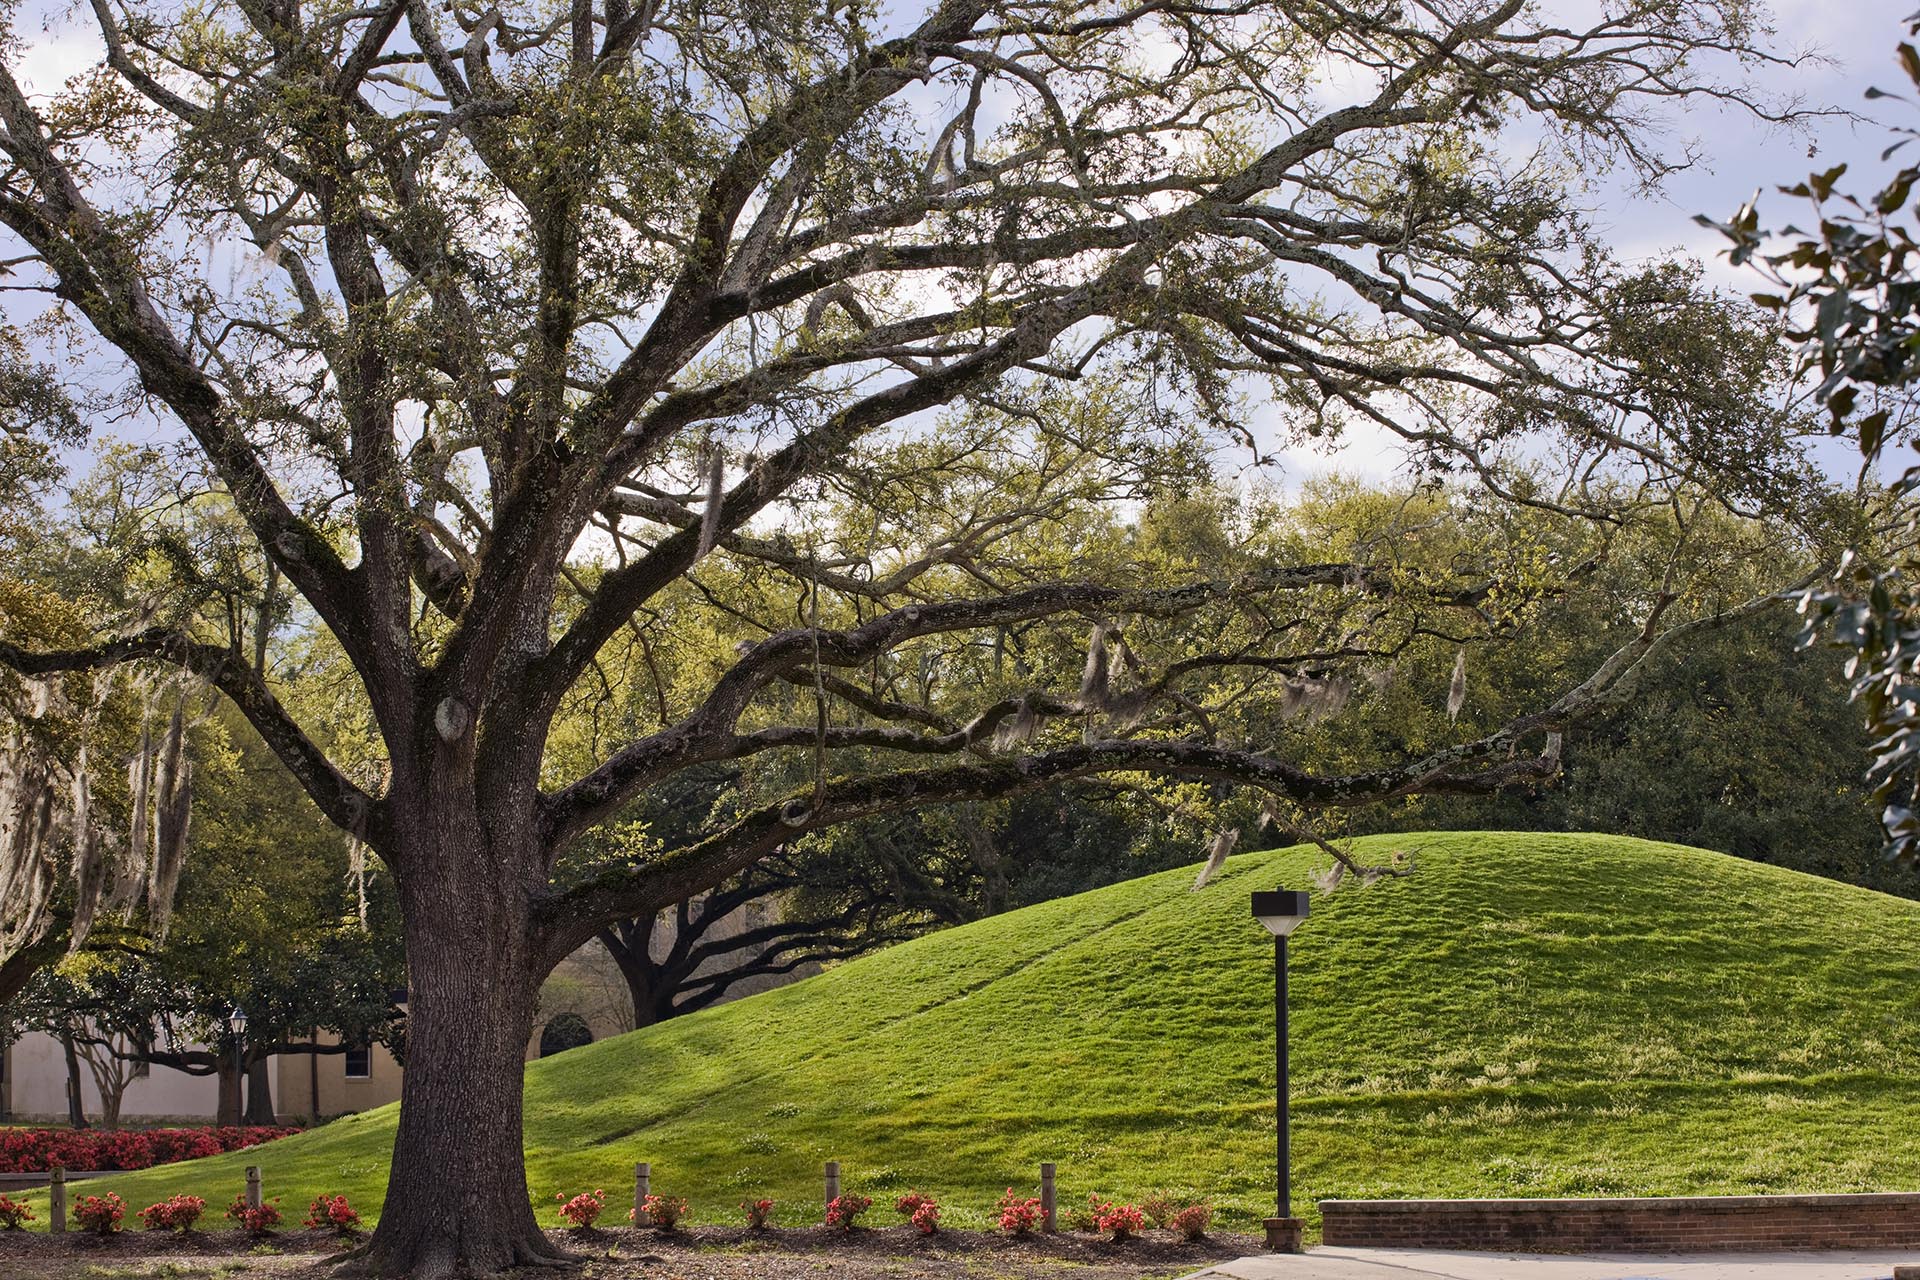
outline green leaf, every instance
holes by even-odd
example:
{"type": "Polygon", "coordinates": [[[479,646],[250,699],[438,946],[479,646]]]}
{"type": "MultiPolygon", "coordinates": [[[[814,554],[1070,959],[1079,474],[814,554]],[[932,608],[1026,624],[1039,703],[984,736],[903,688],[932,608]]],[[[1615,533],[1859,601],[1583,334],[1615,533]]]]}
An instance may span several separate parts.
{"type": "Polygon", "coordinates": [[[1847,169],[1847,164],[1842,163],[1820,174],[1810,176],[1808,181],[1815,199],[1825,200],[1831,195],[1834,185],[1847,169]]]}
{"type": "Polygon", "coordinates": [[[1860,446],[1863,456],[1870,458],[1877,456],[1884,438],[1885,429],[1889,419],[1888,410],[1882,409],[1862,419],[1859,424],[1860,446]]]}
{"type": "Polygon", "coordinates": [[[1883,214],[1888,214],[1900,209],[1905,203],[1915,182],[1915,171],[1910,169],[1902,172],[1880,195],[1876,202],[1876,209],[1883,214]]]}

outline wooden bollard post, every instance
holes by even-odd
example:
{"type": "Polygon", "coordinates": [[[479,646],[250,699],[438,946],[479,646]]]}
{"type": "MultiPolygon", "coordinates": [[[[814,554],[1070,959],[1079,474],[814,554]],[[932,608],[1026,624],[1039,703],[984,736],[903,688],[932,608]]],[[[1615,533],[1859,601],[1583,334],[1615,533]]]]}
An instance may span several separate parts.
{"type": "Polygon", "coordinates": [[[640,1162],[635,1164],[635,1187],[633,1207],[633,1220],[636,1227],[648,1225],[648,1218],[643,1205],[650,1191],[651,1162],[640,1162]]]}
{"type": "Polygon", "coordinates": [[[259,1166],[247,1166],[246,1171],[245,1202],[249,1208],[260,1209],[263,1203],[261,1170],[259,1166]]]}
{"type": "Polygon", "coordinates": [[[67,1225],[66,1220],[67,1201],[66,1192],[66,1177],[64,1168],[57,1166],[50,1171],[49,1194],[49,1229],[51,1233],[65,1233],[67,1225]]]}
{"type": "Polygon", "coordinates": [[[840,1165],[839,1161],[826,1161],[824,1168],[824,1180],[825,1202],[828,1206],[841,1195],[840,1165]]]}
{"type": "Polygon", "coordinates": [[[1056,1164],[1052,1162],[1043,1162],[1040,1167],[1040,1190],[1042,1231],[1049,1233],[1057,1232],[1056,1211],[1056,1164]]]}

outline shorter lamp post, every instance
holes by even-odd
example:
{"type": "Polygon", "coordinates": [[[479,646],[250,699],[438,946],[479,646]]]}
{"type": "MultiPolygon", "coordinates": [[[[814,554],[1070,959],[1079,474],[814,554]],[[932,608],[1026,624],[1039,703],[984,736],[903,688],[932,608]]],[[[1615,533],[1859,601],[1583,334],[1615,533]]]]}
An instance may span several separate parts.
{"type": "Polygon", "coordinates": [[[1277,890],[1252,893],[1252,914],[1275,938],[1276,1100],[1277,1146],[1277,1216],[1264,1221],[1267,1248],[1271,1251],[1293,1253],[1301,1252],[1301,1222],[1291,1214],[1288,1028],[1288,935],[1305,920],[1309,912],[1308,894],[1300,891],[1277,890]]]}
{"type": "Polygon", "coordinates": [[[237,1002],[228,1014],[227,1023],[235,1044],[236,1083],[235,1088],[236,1110],[236,1124],[245,1120],[243,1090],[245,1079],[244,1034],[248,1018],[237,1002]]]}

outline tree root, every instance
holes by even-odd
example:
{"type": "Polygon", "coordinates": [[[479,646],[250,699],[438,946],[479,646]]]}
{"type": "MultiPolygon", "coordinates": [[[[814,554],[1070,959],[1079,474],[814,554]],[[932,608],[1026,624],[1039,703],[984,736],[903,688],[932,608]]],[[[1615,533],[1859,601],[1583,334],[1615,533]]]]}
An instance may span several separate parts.
{"type": "Polygon", "coordinates": [[[343,1276],[356,1276],[364,1273],[358,1268],[344,1264],[358,1263],[366,1259],[371,1253],[371,1242],[367,1241],[325,1259],[325,1266],[342,1268],[339,1274],[343,1276]]]}
{"type": "Polygon", "coordinates": [[[485,1280],[523,1267],[554,1271],[577,1269],[591,1260],[587,1256],[565,1251],[541,1234],[514,1241],[499,1265],[460,1264],[456,1248],[448,1241],[439,1241],[420,1250],[409,1266],[399,1267],[385,1262],[371,1240],[325,1260],[328,1266],[337,1268],[335,1275],[350,1280],[451,1280],[485,1280]]]}
{"type": "Polygon", "coordinates": [[[550,1244],[547,1252],[539,1252],[526,1244],[515,1246],[513,1266],[553,1269],[571,1269],[583,1266],[589,1259],[585,1256],[552,1249],[550,1244]]]}

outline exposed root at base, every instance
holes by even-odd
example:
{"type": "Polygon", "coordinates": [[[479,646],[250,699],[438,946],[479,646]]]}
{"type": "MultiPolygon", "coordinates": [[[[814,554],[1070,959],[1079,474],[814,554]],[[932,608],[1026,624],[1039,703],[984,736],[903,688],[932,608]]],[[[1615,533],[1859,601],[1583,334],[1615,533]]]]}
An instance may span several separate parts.
{"type": "Polygon", "coordinates": [[[325,1259],[326,1266],[343,1268],[340,1274],[346,1276],[359,1274],[354,1268],[345,1266],[345,1264],[354,1263],[367,1257],[371,1249],[370,1240],[325,1259]]]}
{"type": "Polygon", "coordinates": [[[583,1266],[589,1259],[585,1256],[566,1252],[555,1249],[549,1244],[545,1252],[538,1252],[526,1245],[516,1245],[514,1266],[520,1266],[554,1269],[570,1269],[583,1266]]]}
{"type": "Polygon", "coordinates": [[[536,1268],[546,1270],[567,1270],[581,1267],[590,1259],[558,1248],[543,1235],[515,1241],[504,1249],[505,1257],[494,1263],[462,1263],[452,1242],[439,1239],[419,1249],[409,1264],[392,1263],[388,1250],[377,1249],[372,1240],[326,1260],[329,1266],[338,1268],[335,1275],[352,1280],[487,1280],[518,1268],[536,1268]]]}

